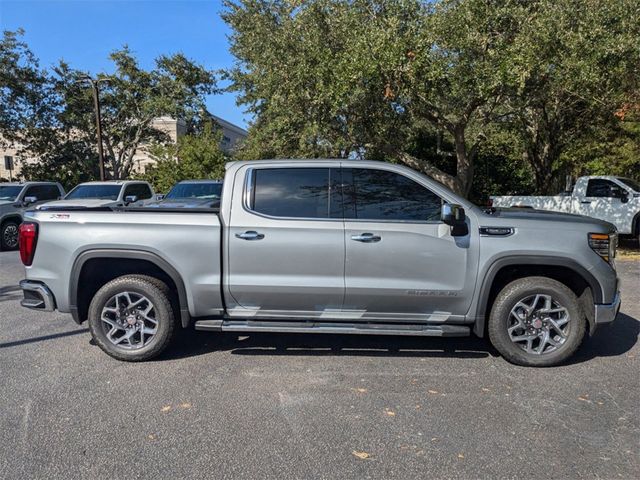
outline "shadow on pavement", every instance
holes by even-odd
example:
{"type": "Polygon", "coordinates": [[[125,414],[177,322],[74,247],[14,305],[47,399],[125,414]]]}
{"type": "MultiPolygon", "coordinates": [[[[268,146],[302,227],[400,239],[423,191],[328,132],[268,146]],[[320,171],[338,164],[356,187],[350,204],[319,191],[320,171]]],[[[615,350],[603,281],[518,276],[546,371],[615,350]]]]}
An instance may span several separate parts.
{"type": "MultiPolygon", "coordinates": [[[[474,336],[445,338],[427,337],[402,337],[371,335],[295,334],[252,334],[240,336],[228,333],[211,333],[187,330],[181,332],[173,346],[158,358],[159,361],[197,356],[219,351],[229,351],[236,355],[329,356],[409,357],[423,357],[482,358],[499,355],[486,339],[478,338],[474,336]]],[[[609,357],[620,356],[631,350],[637,342],[640,331],[640,321],[628,315],[620,313],[613,324],[599,328],[594,337],[587,337],[577,353],[569,360],[568,364],[576,364],[598,357],[609,357]]]]}
{"type": "Polygon", "coordinates": [[[88,328],[83,329],[60,333],[31,338],[9,342],[4,343],[0,343],[0,348],[7,348],[22,345],[41,342],[64,337],[72,336],[89,332],[88,328]]]}

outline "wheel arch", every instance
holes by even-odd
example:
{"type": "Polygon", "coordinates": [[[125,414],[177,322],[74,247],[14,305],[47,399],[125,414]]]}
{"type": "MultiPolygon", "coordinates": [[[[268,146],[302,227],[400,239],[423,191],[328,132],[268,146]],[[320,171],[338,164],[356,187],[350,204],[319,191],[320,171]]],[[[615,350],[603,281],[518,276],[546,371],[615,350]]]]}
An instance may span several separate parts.
{"type": "Polygon", "coordinates": [[[176,293],[175,303],[183,328],[188,326],[191,318],[189,313],[186,287],[180,274],[172,265],[155,253],[143,250],[97,249],[83,252],[76,258],[71,270],[69,288],[69,309],[75,322],[79,324],[86,320],[88,311],[88,306],[95,292],[103,285],[114,278],[129,274],[143,274],[152,276],[166,283],[172,292],[176,293]]]}
{"type": "Polygon", "coordinates": [[[530,276],[541,276],[555,279],[568,286],[577,295],[592,331],[594,326],[594,320],[593,303],[603,303],[604,294],[602,287],[593,275],[583,267],[571,259],[562,257],[544,256],[514,256],[500,258],[493,262],[487,271],[480,288],[475,321],[473,330],[476,335],[483,337],[486,333],[486,320],[490,312],[496,296],[503,287],[511,281],[530,276]]]}

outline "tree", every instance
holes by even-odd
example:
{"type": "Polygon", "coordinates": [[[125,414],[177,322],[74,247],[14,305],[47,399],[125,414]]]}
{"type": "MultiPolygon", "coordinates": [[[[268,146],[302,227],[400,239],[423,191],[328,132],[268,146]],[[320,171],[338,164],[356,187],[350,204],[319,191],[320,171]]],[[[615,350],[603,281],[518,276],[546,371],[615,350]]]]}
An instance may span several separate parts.
{"type": "Polygon", "coordinates": [[[515,1],[503,5],[479,0],[428,2],[416,0],[313,0],[294,2],[283,0],[227,0],[223,17],[232,29],[231,52],[238,58],[235,68],[227,72],[234,90],[241,93],[240,100],[256,117],[244,155],[248,157],[267,156],[362,156],[402,162],[422,171],[464,195],[470,192],[473,176],[473,165],[482,134],[506,87],[514,81],[509,68],[509,46],[524,20],[522,7],[515,1]],[[447,139],[454,149],[444,160],[454,162],[449,172],[412,151],[412,139],[425,128],[426,123],[447,139]]]}
{"type": "Polygon", "coordinates": [[[40,68],[37,59],[26,43],[21,40],[24,30],[18,30],[14,32],[5,30],[0,41],[0,144],[6,146],[18,141],[25,130],[38,127],[51,120],[51,104],[48,90],[50,79],[46,72],[40,68]]]}
{"type": "Polygon", "coordinates": [[[157,162],[141,177],[152,183],[157,192],[168,192],[173,185],[180,181],[190,179],[222,179],[225,171],[225,164],[228,158],[220,147],[221,133],[210,121],[205,123],[204,127],[199,131],[179,138],[177,144],[156,144],[150,148],[150,154],[157,162]]]}
{"type": "Polygon", "coordinates": [[[527,14],[528,20],[513,46],[514,55],[511,67],[521,80],[510,92],[504,107],[506,121],[517,134],[523,157],[533,168],[536,190],[540,193],[550,193],[558,185],[553,181],[563,169],[566,173],[586,168],[571,163],[571,159],[577,162],[581,155],[569,155],[570,150],[584,150],[583,143],[592,144],[592,140],[602,136],[604,132],[622,132],[614,113],[624,104],[638,103],[638,68],[640,56],[640,12],[634,0],[595,0],[558,2],[554,0],[540,0],[528,3],[527,14]]]}
{"type": "MultiPolygon", "coordinates": [[[[126,178],[131,175],[134,164],[134,157],[141,145],[169,140],[166,134],[154,126],[154,120],[164,115],[184,120],[189,126],[198,121],[204,111],[204,96],[217,91],[214,73],[179,54],[158,57],[155,61],[155,68],[148,71],[141,68],[131,51],[126,47],[114,52],[110,56],[115,65],[115,72],[111,74],[99,74],[103,138],[109,175],[115,179],[126,178]]],[[[78,137],[96,145],[94,112],[90,89],[81,81],[88,75],[84,72],[71,69],[66,63],[61,62],[55,69],[55,85],[62,98],[63,109],[59,112],[60,121],[78,137]]]]}

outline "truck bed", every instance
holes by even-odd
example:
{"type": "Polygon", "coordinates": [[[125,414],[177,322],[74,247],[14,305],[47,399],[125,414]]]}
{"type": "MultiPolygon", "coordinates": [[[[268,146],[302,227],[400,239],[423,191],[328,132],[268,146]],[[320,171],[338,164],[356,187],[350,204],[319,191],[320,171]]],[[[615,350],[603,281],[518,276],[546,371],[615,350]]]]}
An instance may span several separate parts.
{"type": "Polygon", "coordinates": [[[25,213],[25,220],[38,222],[39,238],[33,265],[28,268],[30,277],[42,279],[54,293],[59,311],[70,312],[69,289],[71,276],[78,273],[78,259],[90,257],[92,252],[107,251],[116,258],[120,253],[126,257],[128,252],[145,252],[169,265],[183,278],[189,279],[185,286],[190,315],[194,317],[220,315],[223,311],[221,284],[221,264],[222,230],[219,217],[214,209],[201,209],[197,210],[132,208],[55,208],[32,211],[25,213]]]}

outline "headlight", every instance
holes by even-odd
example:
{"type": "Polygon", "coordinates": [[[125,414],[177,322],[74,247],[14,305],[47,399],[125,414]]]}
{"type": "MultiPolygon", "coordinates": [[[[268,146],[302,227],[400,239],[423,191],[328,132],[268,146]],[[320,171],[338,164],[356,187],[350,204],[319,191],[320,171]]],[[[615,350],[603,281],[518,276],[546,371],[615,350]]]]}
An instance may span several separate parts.
{"type": "Polygon", "coordinates": [[[618,237],[616,233],[605,234],[601,233],[591,233],[588,235],[589,241],[589,246],[604,260],[612,265],[615,257],[617,245],[618,237]]]}

